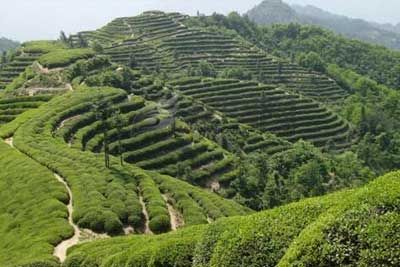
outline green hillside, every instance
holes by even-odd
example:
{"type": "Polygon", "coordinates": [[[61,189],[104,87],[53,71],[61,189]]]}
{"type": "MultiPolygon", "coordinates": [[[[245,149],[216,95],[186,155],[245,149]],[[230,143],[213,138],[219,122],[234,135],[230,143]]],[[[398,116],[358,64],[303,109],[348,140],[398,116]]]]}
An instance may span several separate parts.
{"type": "Polygon", "coordinates": [[[191,17],[177,13],[150,11],[135,17],[117,18],[98,30],[86,31],[69,36],[62,33],[59,40],[35,41],[22,44],[0,71],[0,152],[0,234],[0,266],[245,266],[397,266],[400,261],[395,242],[398,222],[399,176],[395,171],[399,169],[400,143],[398,116],[400,98],[397,91],[355,72],[324,61],[319,54],[301,54],[292,48],[288,57],[276,44],[267,47],[268,32],[236,14],[191,17]]]}
{"type": "Polygon", "coordinates": [[[209,226],[189,228],[170,234],[153,237],[127,237],[101,241],[80,245],[72,250],[65,266],[216,266],[367,266],[395,266],[400,263],[397,239],[399,234],[399,173],[391,173],[358,190],[342,192],[320,198],[310,199],[246,217],[234,217],[221,220],[209,226]]]}

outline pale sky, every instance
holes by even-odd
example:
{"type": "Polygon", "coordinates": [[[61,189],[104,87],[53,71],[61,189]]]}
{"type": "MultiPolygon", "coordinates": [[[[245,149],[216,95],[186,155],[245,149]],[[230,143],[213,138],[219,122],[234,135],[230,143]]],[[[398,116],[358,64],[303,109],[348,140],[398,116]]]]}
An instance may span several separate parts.
{"type": "MultiPolygon", "coordinates": [[[[2,10],[0,17],[0,36],[22,41],[37,39],[58,39],[59,31],[63,30],[67,33],[73,33],[83,30],[92,30],[100,27],[116,17],[125,16],[133,16],[147,10],[155,10],[176,11],[188,14],[195,14],[198,10],[203,13],[208,14],[215,12],[226,14],[231,11],[245,12],[262,1],[260,0],[0,0],[0,6],[2,10]]],[[[311,4],[332,12],[348,16],[382,22],[400,23],[400,0],[286,0],[286,3],[311,4]]]]}

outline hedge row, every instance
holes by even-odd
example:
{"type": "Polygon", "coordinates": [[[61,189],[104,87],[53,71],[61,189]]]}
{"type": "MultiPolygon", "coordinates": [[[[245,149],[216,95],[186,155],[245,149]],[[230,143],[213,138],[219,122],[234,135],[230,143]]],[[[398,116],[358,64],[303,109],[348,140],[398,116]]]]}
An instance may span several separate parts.
{"type": "Polygon", "coordinates": [[[55,50],[46,54],[45,54],[39,58],[39,62],[44,66],[50,68],[65,67],[75,62],[80,59],[86,59],[90,58],[94,56],[94,52],[90,49],[62,49],[58,50],[55,50]]]}
{"type": "Polygon", "coordinates": [[[68,223],[68,212],[66,206],[69,200],[66,190],[62,184],[58,182],[51,171],[37,163],[33,160],[0,141],[0,164],[1,168],[0,177],[0,197],[1,201],[0,210],[0,234],[1,238],[0,247],[0,266],[20,266],[29,263],[39,265],[40,262],[47,262],[49,266],[57,264],[57,259],[52,256],[54,248],[57,244],[73,235],[73,230],[68,223]]]}
{"type": "Polygon", "coordinates": [[[70,252],[66,265],[70,267],[82,264],[86,266],[174,266],[193,266],[197,267],[216,266],[220,267],[229,266],[340,266],[398,266],[400,262],[400,252],[398,245],[400,218],[399,211],[400,201],[400,172],[385,175],[361,189],[344,191],[321,197],[309,199],[270,210],[247,216],[220,219],[206,227],[191,227],[169,234],[153,237],[131,237],[112,239],[79,245],[70,252]]]}

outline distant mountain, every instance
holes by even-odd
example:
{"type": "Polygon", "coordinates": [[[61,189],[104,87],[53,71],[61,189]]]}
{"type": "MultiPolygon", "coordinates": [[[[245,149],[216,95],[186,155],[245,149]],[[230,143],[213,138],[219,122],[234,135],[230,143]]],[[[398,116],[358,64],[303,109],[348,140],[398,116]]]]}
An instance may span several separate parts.
{"type": "Polygon", "coordinates": [[[398,33],[400,34],[400,23],[399,23],[396,25],[391,24],[389,23],[385,24],[381,24],[372,22],[372,23],[374,26],[379,28],[385,30],[393,32],[398,33]]]}
{"type": "Polygon", "coordinates": [[[254,8],[248,12],[248,16],[254,21],[260,24],[268,24],[283,23],[298,22],[302,22],[297,13],[297,12],[288,5],[280,0],[268,0],[264,1],[254,8]]]}
{"type": "Polygon", "coordinates": [[[5,37],[0,37],[0,52],[6,51],[13,48],[17,47],[19,44],[20,43],[4,38],[5,37]]]}
{"type": "Polygon", "coordinates": [[[267,25],[277,23],[296,23],[314,25],[323,27],[344,35],[348,37],[376,44],[383,45],[389,48],[396,49],[400,49],[400,24],[396,25],[386,24],[381,24],[370,22],[360,19],[355,19],[344,16],[334,14],[310,5],[305,6],[295,5],[291,6],[285,3],[281,0],[266,0],[252,9],[247,14],[250,19],[259,24],[267,25]]]}

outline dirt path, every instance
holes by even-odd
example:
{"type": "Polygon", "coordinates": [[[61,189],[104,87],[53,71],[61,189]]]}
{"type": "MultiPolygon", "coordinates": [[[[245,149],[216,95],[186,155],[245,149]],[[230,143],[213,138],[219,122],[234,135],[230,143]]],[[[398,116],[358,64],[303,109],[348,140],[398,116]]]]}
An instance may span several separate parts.
{"type": "Polygon", "coordinates": [[[106,234],[100,234],[96,233],[89,229],[81,229],[80,234],[79,243],[87,242],[95,240],[109,238],[110,236],[106,234]]]}
{"type": "Polygon", "coordinates": [[[123,229],[125,235],[133,234],[134,232],[134,228],[131,226],[127,226],[123,228],[123,229]]]}
{"type": "Polygon", "coordinates": [[[74,90],[71,84],[69,82],[68,84],[67,82],[66,87],[69,91],[74,91],[74,90]]]}
{"type": "Polygon", "coordinates": [[[145,203],[142,196],[141,197],[140,195],[139,200],[142,206],[142,211],[144,215],[145,219],[145,223],[144,234],[152,234],[152,233],[149,226],[149,217],[148,212],[147,212],[145,203]]]}
{"type": "Polygon", "coordinates": [[[183,216],[169,203],[169,199],[167,195],[162,195],[162,196],[166,202],[170,217],[171,225],[171,229],[174,231],[183,226],[184,224],[183,216]]]}
{"type": "Polygon", "coordinates": [[[69,239],[63,241],[55,247],[53,255],[59,258],[59,259],[61,263],[65,261],[67,254],[67,249],[79,243],[79,239],[81,234],[81,232],[79,228],[76,224],[74,224],[72,216],[73,212],[73,199],[72,192],[70,188],[63,178],[58,175],[59,174],[54,173],[54,175],[59,182],[63,184],[68,192],[69,198],[69,202],[67,206],[68,210],[68,218],[69,224],[73,227],[74,231],[74,235],[69,239]]]}
{"type": "Polygon", "coordinates": [[[11,147],[14,148],[13,139],[13,137],[11,137],[6,139],[3,141],[11,147]]]}
{"type": "Polygon", "coordinates": [[[206,188],[208,188],[213,192],[218,192],[221,188],[220,182],[219,182],[218,178],[213,178],[206,183],[206,188]]]}
{"type": "MultiPolygon", "coordinates": [[[[59,176],[58,174],[54,173],[55,178],[64,185],[67,190],[69,197],[69,202],[67,206],[68,212],[68,220],[69,224],[73,227],[74,231],[74,235],[69,239],[63,241],[55,247],[53,255],[59,258],[60,262],[64,262],[66,258],[67,253],[67,249],[79,243],[80,231],[79,227],[73,223],[72,215],[73,211],[72,196],[72,191],[64,180],[64,179],[59,176]]],[[[14,148],[13,141],[13,137],[4,140],[5,143],[14,148]]]]}
{"type": "Polygon", "coordinates": [[[67,118],[60,123],[57,127],[56,130],[57,131],[64,127],[67,122],[75,119],[81,116],[79,115],[78,115],[71,117],[67,118]]]}
{"type": "MultiPolygon", "coordinates": [[[[74,231],[74,235],[70,238],[61,242],[61,243],[57,245],[54,249],[53,255],[59,258],[61,263],[65,261],[67,254],[67,249],[79,243],[91,241],[99,239],[109,238],[108,234],[99,234],[92,231],[88,229],[81,229],[75,224],[74,224],[72,215],[73,213],[73,199],[72,192],[70,188],[66,182],[62,177],[55,173],[54,174],[55,178],[61,183],[63,184],[67,191],[69,196],[69,202],[67,206],[68,214],[68,220],[69,224],[73,227],[74,231]]],[[[11,137],[4,140],[5,143],[14,148],[13,137],[11,137]]]]}
{"type": "Polygon", "coordinates": [[[123,22],[129,29],[131,32],[131,37],[134,37],[135,36],[133,27],[124,19],[123,22]]]}

